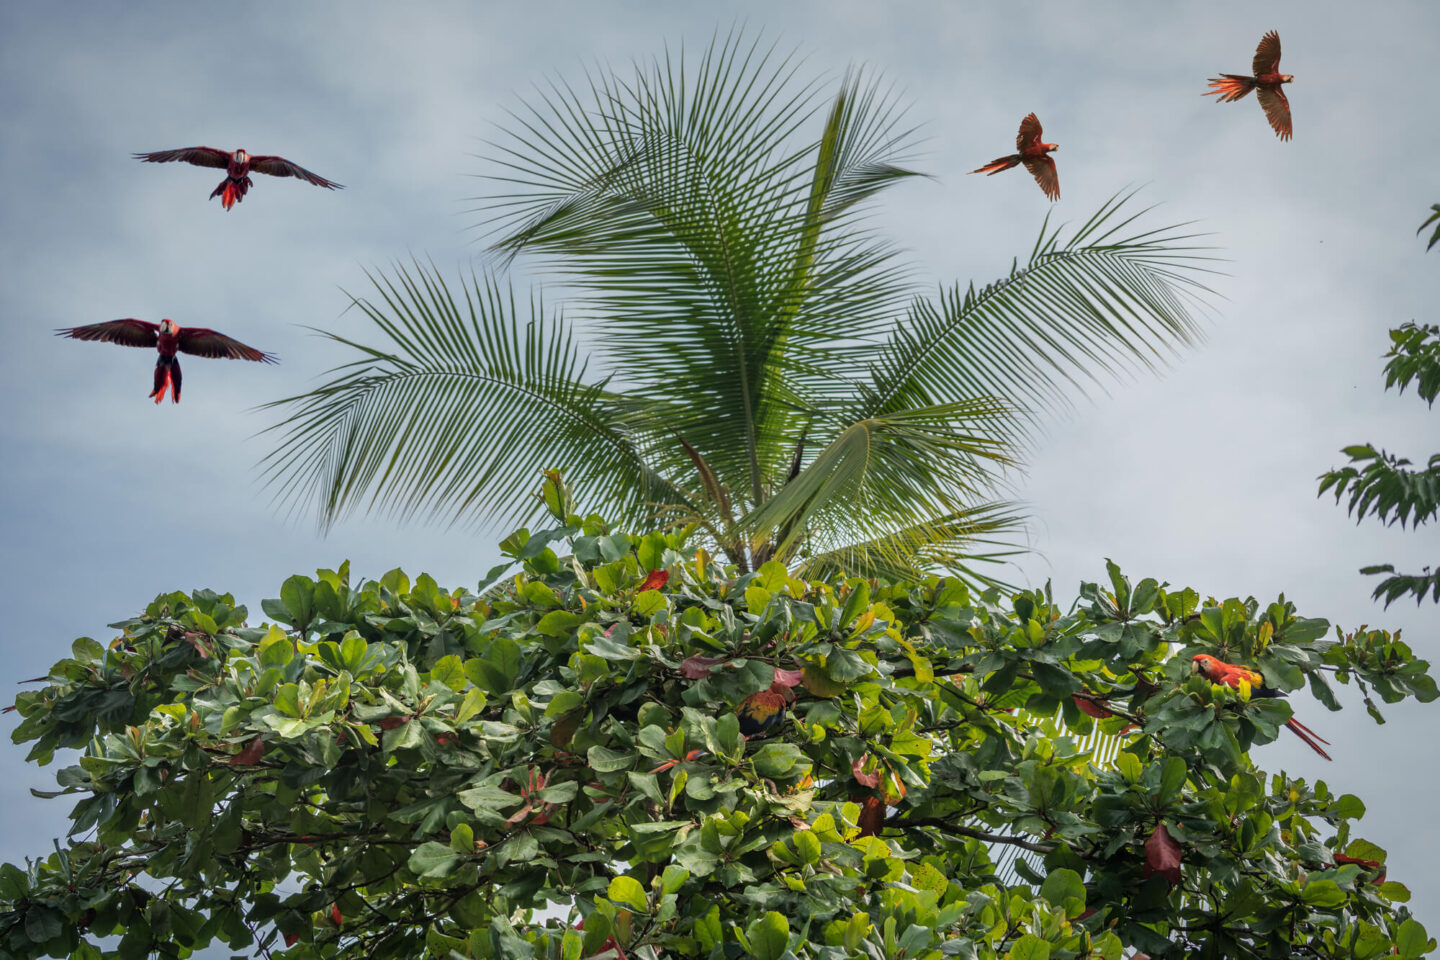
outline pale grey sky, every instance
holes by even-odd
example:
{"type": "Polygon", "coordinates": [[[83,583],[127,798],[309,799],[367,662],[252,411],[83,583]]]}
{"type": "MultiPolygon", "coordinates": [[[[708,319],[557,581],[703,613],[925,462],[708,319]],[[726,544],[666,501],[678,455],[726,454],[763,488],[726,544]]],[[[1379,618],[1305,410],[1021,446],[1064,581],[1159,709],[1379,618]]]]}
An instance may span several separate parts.
{"type": "MultiPolygon", "coordinates": [[[[108,640],[107,623],[133,614],[158,592],[206,586],[233,592],[254,609],[291,573],[351,560],[356,575],[377,577],[393,566],[471,586],[493,563],[498,534],[399,526],[379,518],[349,520],[325,537],[271,509],[252,468],[269,447],[251,436],[271,421],[250,407],[304,389],[345,356],[300,328],[362,329],[340,290],[364,291],[364,269],[417,254],[452,274],[475,260],[470,209],[485,143],[519,95],[558,73],[577,79],[586,63],[626,64],[682,42],[698,47],[734,23],[805,52],[816,74],[863,63],[895,81],[925,137],[918,165],[936,177],[891,191],[877,219],[935,283],[993,280],[1029,250],[1045,214],[1080,223],[1117,189],[1142,184],[1157,223],[1197,219],[1226,259],[1206,342],[1163,375],[1116,384],[1052,423],[1017,490],[1036,516],[1024,575],[1068,597],[1111,556],[1127,571],[1218,595],[1286,596],[1333,623],[1397,626],[1421,653],[1438,652],[1436,607],[1372,605],[1359,565],[1387,560],[1415,570],[1435,559],[1436,535],[1357,526],[1314,488],[1342,445],[1368,440],[1420,460],[1437,450],[1437,419],[1416,399],[1381,392],[1385,330],[1406,320],[1436,322],[1438,252],[1428,258],[1413,231],[1439,197],[1435,54],[1440,8],[1424,3],[1138,3],[550,3],[315,3],[234,8],[151,2],[0,5],[0,298],[8,340],[0,359],[4,404],[0,573],[12,592],[0,638],[8,677],[38,676],[82,634],[108,640]],[[55,339],[52,330],[125,316],[213,327],[283,358],[280,366],[187,360],[184,403],[157,408],[146,399],[154,359],[139,351],[55,339]],[[228,214],[207,198],[221,171],[135,163],[130,153],[202,144],[281,154],[348,187],[335,193],[261,176],[246,200],[228,214]],[[1269,28],[1280,31],[1295,125],[1293,142],[1276,140],[1254,100],[1220,106],[1200,95],[1217,71],[1246,72],[1257,40],[1269,28]],[[1022,170],[983,179],[964,172],[1010,150],[1019,119],[1035,110],[1055,143],[1063,200],[1051,207],[1022,170]]],[[[1258,762],[1362,795],[1370,811],[1358,832],[1390,850],[1390,877],[1410,885],[1419,917],[1440,924],[1439,824],[1432,813],[1440,749],[1440,704],[1391,708],[1378,728],[1351,697],[1340,715],[1301,699],[1299,716],[1335,744],[1329,765],[1288,739],[1257,751],[1258,762]]],[[[14,746],[0,752],[0,860],[46,853],[69,805],[27,795],[54,780],[14,746]]]]}

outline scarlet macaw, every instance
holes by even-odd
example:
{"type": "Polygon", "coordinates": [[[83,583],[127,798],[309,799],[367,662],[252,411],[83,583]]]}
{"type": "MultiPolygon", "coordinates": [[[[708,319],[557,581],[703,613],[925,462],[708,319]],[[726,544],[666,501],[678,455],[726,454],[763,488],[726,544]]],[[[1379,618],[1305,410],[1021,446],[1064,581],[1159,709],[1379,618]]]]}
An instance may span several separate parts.
{"type": "Polygon", "coordinates": [[[176,350],[201,357],[242,359],[266,363],[277,363],[277,357],[253,348],[211,329],[180,327],[167,317],[157,324],[132,318],[128,318],[57,330],[57,335],[85,341],[102,341],[135,347],[156,347],[159,355],[155,369],[153,390],[149,395],[159,405],[169,387],[174,403],[180,400],[182,376],[176,350]]]}
{"type": "MultiPolygon", "coordinates": [[[[1253,697],[1284,697],[1286,693],[1264,686],[1264,678],[1260,673],[1241,666],[1227,663],[1207,654],[1199,654],[1192,657],[1192,672],[1201,674],[1212,683],[1224,685],[1236,689],[1243,683],[1250,685],[1253,697]]],[[[1292,717],[1285,723],[1299,738],[1327,761],[1332,759],[1318,743],[1330,743],[1292,717]]]]}
{"type": "Polygon", "coordinates": [[[740,732],[747,737],[764,736],[778,725],[783,718],[786,706],[791,696],[789,687],[777,679],[768,689],[753,694],[747,697],[736,710],[740,732]]]}
{"type": "Polygon", "coordinates": [[[1017,153],[997,159],[970,173],[985,173],[989,176],[1023,163],[1051,202],[1059,199],[1058,173],[1054,160],[1047,153],[1058,149],[1058,144],[1041,142],[1042,127],[1035,114],[1031,113],[1021,121],[1016,141],[1017,153]]]}
{"type": "Polygon", "coordinates": [[[202,146],[133,154],[134,158],[147,162],[183,161],[196,165],[227,169],[227,177],[210,193],[210,198],[221,195],[223,208],[227,211],[242,199],[253,184],[248,175],[252,171],[280,177],[297,177],[309,183],[329,189],[342,189],[343,185],[325,179],[280,156],[253,156],[239,148],[232,153],[202,146]]]}
{"type": "Polygon", "coordinates": [[[1270,124],[1281,140],[1289,140],[1292,136],[1292,124],[1289,103],[1281,85],[1293,82],[1294,76],[1277,72],[1282,51],[1278,34],[1273,30],[1265,34],[1257,47],[1252,64],[1253,76],[1226,74],[1208,81],[1213,89],[1201,95],[1217,95],[1219,102],[1233,102],[1241,99],[1254,90],[1270,124]]]}

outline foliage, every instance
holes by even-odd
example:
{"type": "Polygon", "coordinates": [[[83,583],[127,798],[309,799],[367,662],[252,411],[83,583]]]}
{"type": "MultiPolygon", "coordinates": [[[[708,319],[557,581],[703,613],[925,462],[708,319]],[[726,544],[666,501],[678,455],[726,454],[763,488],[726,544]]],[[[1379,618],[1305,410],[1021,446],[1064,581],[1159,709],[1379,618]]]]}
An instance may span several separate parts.
{"type": "Polygon", "coordinates": [[[1427,244],[1427,251],[1435,246],[1437,242],[1440,242],[1440,223],[1436,222],[1440,220],[1440,204],[1434,204],[1431,208],[1433,212],[1422,224],[1417,230],[1417,235],[1423,232],[1425,228],[1432,223],[1438,223],[1435,230],[1427,244]]]}
{"type": "Polygon", "coordinates": [[[718,40],[695,62],[685,56],[592,77],[588,91],[556,84],[520,110],[492,150],[495,193],[480,203],[500,256],[534,255],[575,294],[568,319],[486,275],[448,283],[437,270],[417,263],[372,276],[374,292],[354,300],[381,343],[325,333],[357,355],[322,386],[274,404],[284,413],[264,469],[280,500],[317,505],[323,523],[372,507],[449,523],[532,522],[537,505],[522,496],[538,468],[567,462],[578,495],[612,519],[637,527],[697,523],[708,544],[746,573],[770,558],[803,563],[814,576],[833,570],[915,576],[938,567],[975,574],[971,562],[1005,549],[1018,518],[1010,504],[995,501],[1000,474],[1018,459],[1035,418],[1085,386],[1165,361],[1198,333],[1190,310],[1206,260],[1181,228],[1142,228],[1128,197],[1116,197],[1070,232],[1044,222],[1032,250],[998,281],[918,295],[910,269],[865,218],[881,191],[917,176],[905,163],[912,138],[884,87],[855,73],[831,86],[802,78],[797,61],[734,36],[718,40]]]}
{"type": "MultiPolygon", "coordinates": [[[[1333,488],[1337,504],[1348,490],[1348,513],[1358,521],[1371,514],[1384,523],[1415,527],[1434,519],[1440,510],[1440,453],[1431,455],[1424,469],[1411,469],[1411,461],[1366,444],[1343,447],[1351,463],[1321,475],[1319,495],[1333,488]]],[[[1409,322],[1390,331],[1391,349],[1386,353],[1385,388],[1396,387],[1401,394],[1413,382],[1419,395],[1431,408],[1440,390],[1440,327],[1409,322]]],[[[1429,592],[1431,599],[1440,602],[1440,569],[1427,567],[1419,574],[1398,574],[1392,564],[1378,564],[1361,568],[1363,575],[1390,574],[1373,590],[1374,599],[1384,598],[1386,606],[1402,596],[1413,595],[1419,605],[1429,592]]],[[[1426,224],[1440,216],[1440,205],[1435,206],[1437,212],[1426,224]]],[[[1427,249],[1436,243],[1433,237],[1427,249]]]]}
{"type": "Polygon", "coordinates": [[[181,956],[214,941],[277,958],[545,957],[976,958],[1121,957],[1132,947],[1156,957],[1417,957],[1434,948],[1399,882],[1384,877],[1385,853],[1353,832],[1365,804],[1316,782],[1258,770],[1250,751],[1276,739],[1292,708],[1193,676],[1188,658],[1199,651],[1255,666],[1271,688],[1310,691],[1336,711],[1332,682],[1359,684],[1369,705],[1437,697],[1426,663],[1383,630],[1342,634],[1284,601],[1204,600],[1194,590],[1126,579],[1114,565],[1067,610],[1042,591],[976,594],[956,579],[801,581],[774,560],[747,574],[715,562],[677,531],[632,536],[576,512],[555,475],[542,496],[561,527],[515,533],[501,545],[519,572],[494,571],[477,593],[394,572],[356,584],[345,567],[287,579],[258,627],[230,596],[204,590],[160,596],[107,646],[82,637],[40,690],[20,694],[16,738],[39,764],[78,748],[79,762],[58,771],[59,794],[76,798],[71,841],[27,867],[0,865],[0,948],[8,957],[98,957],[106,936],[116,957],[181,956]],[[736,708],[778,689],[789,706],[767,737],[742,738],[736,708]],[[1124,741],[1116,763],[1097,768],[1077,745],[1096,725],[1124,741]],[[1009,886],[996,874],[997,854],[1016,845],[1036,855],[1009,886]]]}

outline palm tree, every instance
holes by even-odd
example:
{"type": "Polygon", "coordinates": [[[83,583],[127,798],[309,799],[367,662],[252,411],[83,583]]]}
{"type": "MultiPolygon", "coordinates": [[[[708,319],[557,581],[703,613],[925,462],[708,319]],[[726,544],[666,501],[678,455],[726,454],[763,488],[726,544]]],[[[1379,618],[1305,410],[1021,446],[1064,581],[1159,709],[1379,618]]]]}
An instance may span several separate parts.
{"type": "Polygon", "coordinates": [[[905,262],[864,223],[869,200],[916,173],[904,166],[911,136],[886,89],[856,73],[832,85],[801,79],[797,60],[734,35],[713,42],[696,64],[679,56],[592,77],[587,91],[555,83],[517,114],[494,151],[496,191],[480,203],[500,259],[529,254],[563,278],[577,323],[531,298],[525,304],[492,275],[464,277],[453,289],[434,268],[418,263],[371,275],[375,294],[354,300],[386,341],[380,348],[327,332],[360,354],[320,388],[281,401],[280,441],[263,465],[281,500],[318,503],[323,525],[359,507],[456,523],[527,518],[540,505],[526,495],[540,467],[563,465],[579,502],[628,524],[693,524],[743,572],[772,557],[818,570],[903,574],[940,567],[980,577],[971,560],[996,555],[1019,518],[1013,505],[993,499],[1043,413],[1119,369],[1153,366],[1193,339],[1204,258],[1179,227],[1140,231],[1126,197],[1116,196],[1068,237],[1045,222],[1027,260],[996,282],[920,295],[905,262]]]}

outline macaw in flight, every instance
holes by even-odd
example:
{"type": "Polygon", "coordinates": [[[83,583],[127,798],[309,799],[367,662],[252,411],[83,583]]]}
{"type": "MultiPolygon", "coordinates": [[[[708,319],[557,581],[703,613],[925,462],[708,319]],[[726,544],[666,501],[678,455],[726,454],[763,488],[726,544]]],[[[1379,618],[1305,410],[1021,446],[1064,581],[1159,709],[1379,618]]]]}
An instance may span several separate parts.
{"type": "Polygon", "coordinates": [[[151,397],[159,404],[169,389],[174,403],[180,402],[182,376],[176,351],[202,357],[242,359],[265,363],[277,363],[277,358],[211,329],[194,327],[181,327],[166,317],[158,324],[131,318],[126,318],[58,330],[57,335],[85,341],[104,341],[132,347],[156,347],[158,354],[151,397]]]}
{"type": "MultiPolygon", "coordinates": [[[[1225,685],[1237,690],[1243,682],[1250,687],[1252,697],[1278,698],[1286,696],[1285,692],[1265,686],[1263,677],[1260,673],[1238,665],[1227,663],[1207,654],[1199,654],[1192,657],[1192,672],[1201,674],[1213,684],[1225,685]]],[[[1293,717],[1284,724],[1305,743],[1326,760],[1332,760],[1330,756],[1319,744],[1329,745],[1329,741],[1320,737],[1293,717]]]]}
{"type": "Polygon", "coordinates": [[[989,176],[1023,163],[1047,197],[1053,202],[1059,199],[1058,173],[1054,160],[1047,154],[1058,149],[1058,144],[1042,142],[1043,129],[1035,114],[1031,113],[1021,121],[1016,141],[1017,153],[994,160],[970,173],[984,173],[989,176]]]}
{"type": "Polygon", "coordinates": [[[1213,89],[1203,94],[1219,96],[1217,102],[1233,102],[1243,98],[1253,89],[1271,127],[1280,139],[1289,140],[1292,136],[1292,123],[1288,99],[1283,91],[1283,84],[1293,82],[1294,76],[1277,72],[1282,51],[1277,31],[1272,30],[1263,36],[1256,50],[1252,65],[1253,76],[1226,74],[1208,81],[1213,89]]]}
{"type": "Polygon", "coordinates": [[[221,195],[222,207],[227,211],[242,199],[253,184],[248,174],[252,171],[280,177],[296,177],[314,185],[330,189],[343,189],[343,185],[328,180],[282,157],[269,155],[254,156],[241,149],[230,152],[203,146],[134,154],[134,158],[147,162],[160,162],[183,161],[196,165],[227,169],[227,177],[210,193],[210,198],[221,195]]]}

